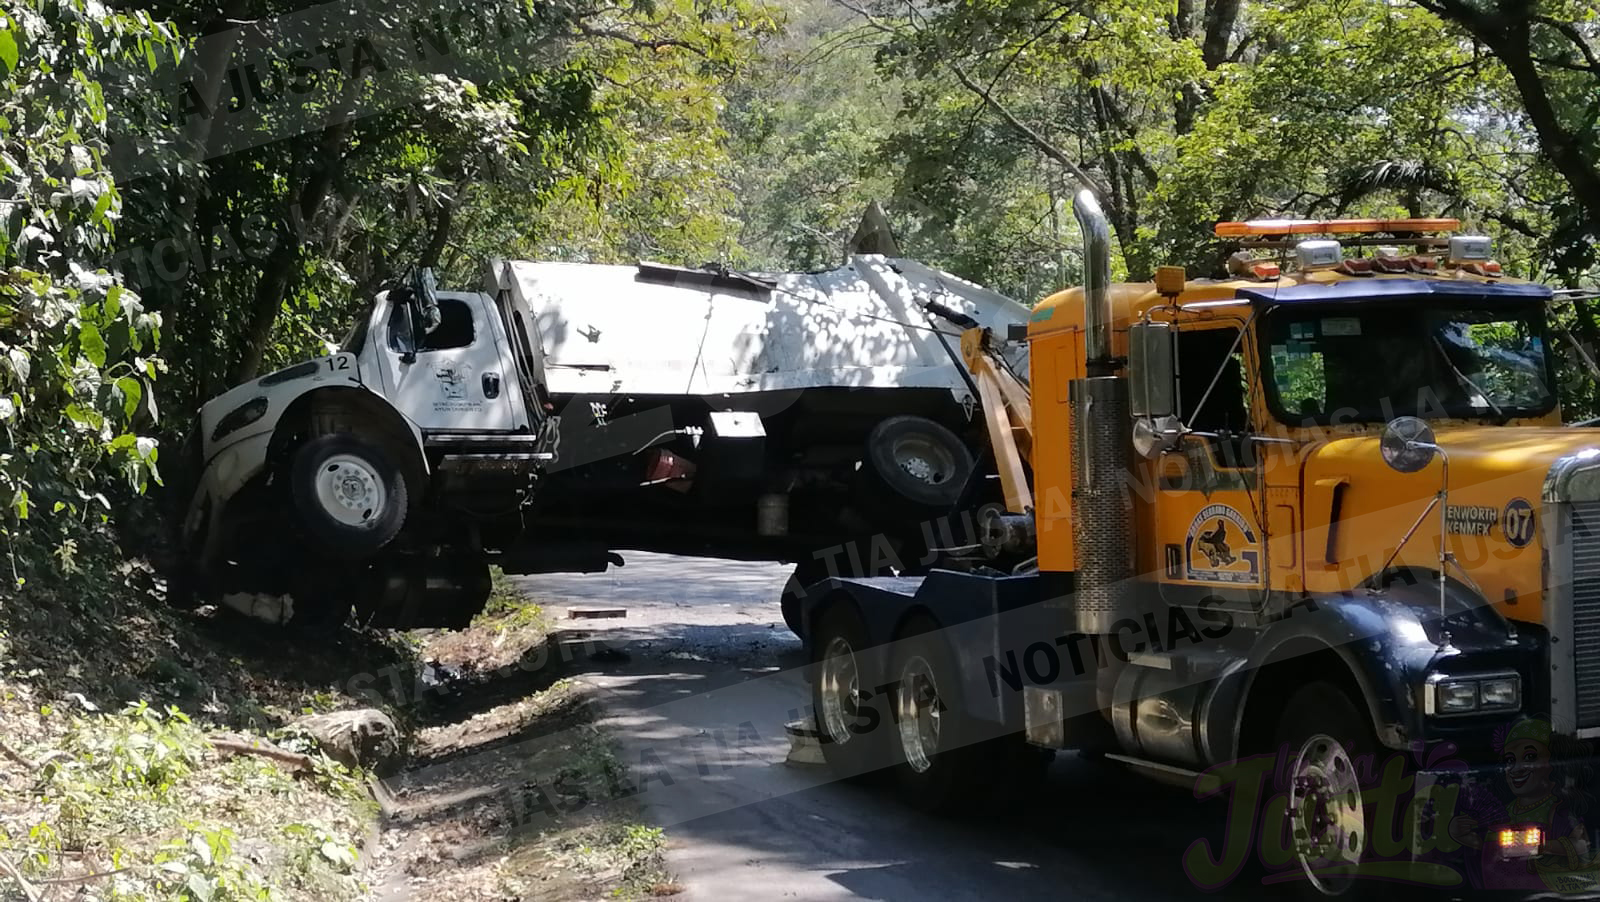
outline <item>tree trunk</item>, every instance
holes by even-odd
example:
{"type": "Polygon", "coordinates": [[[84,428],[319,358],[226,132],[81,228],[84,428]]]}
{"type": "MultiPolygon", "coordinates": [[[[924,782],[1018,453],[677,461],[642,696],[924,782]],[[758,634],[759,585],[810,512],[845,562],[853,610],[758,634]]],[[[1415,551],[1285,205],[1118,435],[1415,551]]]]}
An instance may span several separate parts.
{"type": "MultiPolygon", "coordinates": [[[[287,217],[274,234],[273,245],[267,257],[251,303],[249,323],[233,377],[235,384],[253,379],[259,372],[278,315],[289,290],[293,274],[299,269],[303,261],[302,239],[287,217]]],[[[312,223],[327,198],[342,161],[344,139],[348,132],[348,123],[341,122],[325,127],[315,149],[317,163],[298,195],[298,211],[304,223],[312,223]]]]}
{"type": "Polygon", "coordinates": [[[1531,54],[1532,17],[1538,12],[1533,4],[1524,0],[1503,0],[1487,11],[1461,0],[1415,0],[1419,5],[1460,26],[1473,38],[1488,48],[1510,74],[1545,156],[1566,181],[1580,207],[1591,220],[1600,220],[1600,169],[1585,157],[1582,141],[1562,124],[1531,54]]]}

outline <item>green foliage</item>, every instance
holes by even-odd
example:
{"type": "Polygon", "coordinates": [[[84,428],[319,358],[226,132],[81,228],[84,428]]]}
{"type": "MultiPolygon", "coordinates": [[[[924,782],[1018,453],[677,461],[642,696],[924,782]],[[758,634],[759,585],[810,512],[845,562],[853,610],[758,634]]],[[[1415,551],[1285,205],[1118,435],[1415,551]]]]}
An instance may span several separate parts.
{"type": "Polygon", "coordinates": [[[164,365],[155,356],[163,322],[118,277],[93,263],[111,248],[122,199],[108,169],[107,107],[99,80],[109,67],[171,43],[171,34],[144,12],[118,12],[81,0],[50,2],[21,0],[0,11],[0,227],[0,471],[0,497],[6,502],[0,534],[6,543],[12,581],[20,587],[32,573],[56,574],[73,569],[81,542],[103,523],[111,504],[107,495],[140,494],[157,475],[157,441],[146,434],[158,413],[153,384],[164,365]]]}
{"type": "Polygon", "coordinates": [[[294,898],[354,899],[362,889],[356,878],[358,825],[371,816],[372,803],[357,777],[320,755],[311,781],[294,778],[275,762],[249,755],[215,762],[206,733],[175,707],[159,710],[139,701],[117,713],[73,715],[46,710],[42,716],[69,720],[50,754],[42,756],[33,804],[43,816],[27,830],[26,842],[12,842],[0,831],[0,851],[18,845],[27,851],[21,865],[33,876],[53,879],[67,866],[63,852],[91,853],[116,870],[96,899],[200,902],[294,898]],[[248,838],[252,852],[242,856],[236,848],[240,835],[248,838]]]}

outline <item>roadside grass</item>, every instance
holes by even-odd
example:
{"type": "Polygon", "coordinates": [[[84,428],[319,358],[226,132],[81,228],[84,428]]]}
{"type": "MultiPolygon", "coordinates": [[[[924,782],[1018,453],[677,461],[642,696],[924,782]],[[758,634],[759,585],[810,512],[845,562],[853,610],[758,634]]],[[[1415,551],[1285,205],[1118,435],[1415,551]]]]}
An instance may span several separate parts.
{"type": "Polygon", "coordinates": [[[350,672],[416,666],[405,643],[375,632],[292,638],[216,611],[178,612],[165,608],[157,579],[139,562],[127,562],[65,588],[29,587],[0,601],[0,899],[171,900],[356,900],[366,892],[367,846],[377,815],[361,774],[347,770],[283,730],[299,714],[368,705],[348,691],[350,672]],[[287,752],[309,755],[309,769],[258,755],[225,755],[212,745],[218,735],[268,741],[287,752]]]}
{"type": "MultiPolygon", "coordinates": [[[[0,596],[0,901],[197,902],[284,900],[343,902],[375,898],[400,883],[409,898],[451,900],[640,898],[677,892],[663,864],[661,831],[646,825],[635,802],[583,798],[622,771],[609,738],[596,726],[594,708],[578,683],[555,679],[544,610],[498,572],[488,608],[464,631],[286,633],[212,608],[183,613],[165,607],[159,580],[140,562],[125,562],[66,590],[38,588],[0,596]],[[418,768],[454,761],[473,780],[495,784],[512,770],[561,794],[563,814],[532,829],[492,805],[380,831],[378,807],[367,790],[371,775],[335,764],[286,727],[300,715],[365,706],[380,707],[401,725],[418,768]],[[311,760],[305,770],[265,756],[225,754],[213,739],[262,740],[311,760]],[[546,739],[538,754],[528,750],[531,736],[546,739]]],[[[422,785],[422,796],[448,787],[422,785]]]]}

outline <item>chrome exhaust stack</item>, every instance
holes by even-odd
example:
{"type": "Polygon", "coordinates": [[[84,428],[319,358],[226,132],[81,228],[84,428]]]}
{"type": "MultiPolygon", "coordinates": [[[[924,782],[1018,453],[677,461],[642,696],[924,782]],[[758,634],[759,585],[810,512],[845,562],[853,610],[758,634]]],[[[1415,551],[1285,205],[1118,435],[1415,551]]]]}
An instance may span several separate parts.
{"type": "Polygon", "coordinates": [[[1090,377],[1112,376],[1116,367],[1111,352],[1111,304],[1109,294],[1111,228],[1092,191],[1084,189],[1077,194],[1074,201],[1074,212],[1083,240],[1084,283],[1083,288],[1087,372],[1090,377]]]}
{"type": "Polygon", "coordinates": [[[1117,622],[1135,613],[1134,572],[1134,532],[1129,482],[1132,477],[1131,419],[1127,378],[1117,374],[1117,365],[1111,353],[1110,231],[1107,219],[1091,191],[1083,190],[1075,197],[1074,210],[1084,241],[1084,314],[1087,377],[1069,383],[1073,445],[1072,515],[1075,545],[1075,570],[1072,615],[1079,633],[1108,636],[1117,622]]]}

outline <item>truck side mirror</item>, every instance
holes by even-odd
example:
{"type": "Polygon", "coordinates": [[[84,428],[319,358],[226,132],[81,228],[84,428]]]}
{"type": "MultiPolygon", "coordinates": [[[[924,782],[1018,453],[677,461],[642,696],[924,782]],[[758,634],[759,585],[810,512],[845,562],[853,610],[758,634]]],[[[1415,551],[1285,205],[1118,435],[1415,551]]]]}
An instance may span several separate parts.
{"type": "Polygon", "coordinates": [[[437,284],[433,271],[429,268],[413,269],[412,286],[412,295],[421,319],[421,334],[431,334],[442,321],[436,292],[437,284]]]}
{"type": "Polygon", "coordinates": [[[1415,473],[1427,467],[1440,450],[1431,427],[1422,419],[1411,416],[1402,416],[1394,419],[1385,426],[1380,439],[1380,452],[1385,462],[1393,469],[1401,473],[1415,473]]]}
{"type": "Polygon", "coordinates": [[[407,365],[415,362],[418,343],[415,325],[414,306],[412,299],[403,299],[398,302],[403,321],[391,337],[391,345],[400,352],[400,360],[407,365]]]}
{"type": "Polygon", "coordinates": [[[1176,418],[1175,349],[1172,326],[1164,322],[1145,322],[1129,325],[1129,342],[1130,408],[1134,418],[1133,449],[1143,457],[1154,458],[1175,446],[1182,434],[1182,427],[1176,418]]]}
{"type": "Polygon", "coordinates": [[[1130,406],[1134,417],[1147,418],[1171,417],[1175,412],[1175,355],[1171,324],[1161,322],[1133,323],[1129,329],[1130,406]]]}

